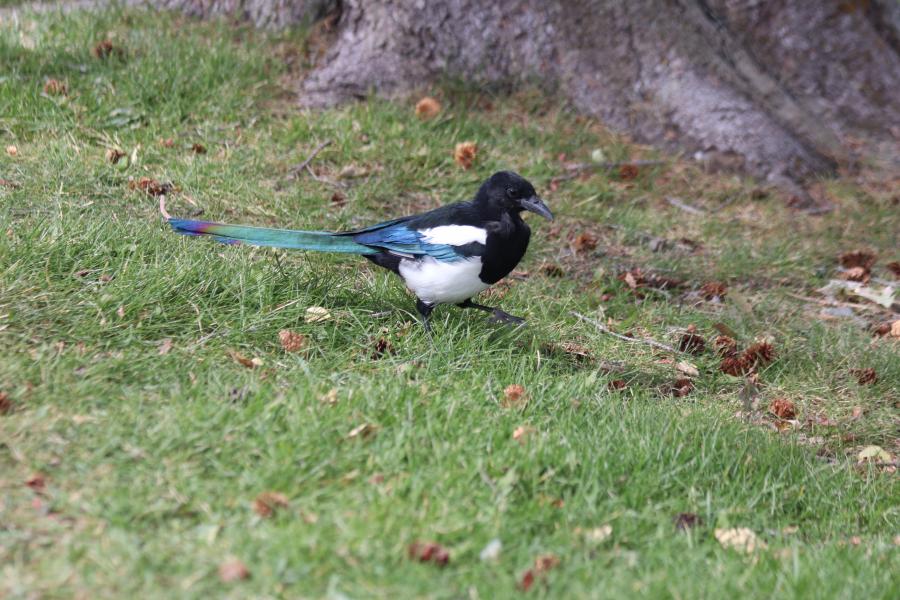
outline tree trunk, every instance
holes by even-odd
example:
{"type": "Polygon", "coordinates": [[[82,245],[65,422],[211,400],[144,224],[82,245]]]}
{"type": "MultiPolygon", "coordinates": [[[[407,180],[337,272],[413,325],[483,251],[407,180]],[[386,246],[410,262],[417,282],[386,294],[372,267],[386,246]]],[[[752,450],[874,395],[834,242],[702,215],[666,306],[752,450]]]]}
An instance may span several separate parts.
{"type": "Polygon", "coordinates": [[[292,25],[310,23],[323,17],[329,12],[336,9],[339,4],[338,0],[151,0],[125,0],[132,4],[150,4],[157,8],[180,10],[191,16],[204,17],[221,15],[239,18],[252,22],[258,27],[275,28],[282,28],[292,25]]]}
{"type": "Polygon", "coordinates": [[[443,76],[462,78],[478,85],[538,81],[582,112],[597,117],[615,130],[633,136],[636,140],[682,151],[713,166],[745,171],[786,186],[854,165],[861,157],[895,170],[900,166],[900,4],[893,0],[838,0],[767,2],[744,0],[370,0],[149,0],[160,6],[183,8],[195,14],[235,12],[263,25],[286,25],[340,8],[336,40],[320,65],[302,82],[300,101],[307,106],[327,106],[376,93],[389,96],[402,95],[443,76]]]}
{"type": "Polygon", "coordinates": [[[817,174],[833,172],[837,165],[850,165],[862,150],[897,167],[900,132],[900,66],[897,5],[862,2],[756,2],[733,0],[552,0],[447,0],[440,2],[346,0],[337,39],[322,65],[302,84],[302,102],[312,106],[328,105],[365,95],[370,89],[386,95],[402,94],[430,79],[448,75],[486,84],[535,78],[548,84],[581,111],[596,116],[616,130],[633,135],[638,140],[684,150],[715,165],[735,167],[779,183],[805,181],[817,174]]]}

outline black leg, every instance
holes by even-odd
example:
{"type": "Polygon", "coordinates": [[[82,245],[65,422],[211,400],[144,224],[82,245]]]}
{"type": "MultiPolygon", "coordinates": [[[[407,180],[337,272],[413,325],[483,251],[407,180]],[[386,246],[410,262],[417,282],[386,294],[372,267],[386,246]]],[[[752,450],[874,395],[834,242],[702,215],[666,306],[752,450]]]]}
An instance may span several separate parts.
{"type": "Polygon", "coordinates": [[[462,308],[471,308],[492,313],[492,317],[491,320],[498,322],[514,324],[525,324],[525,319],[511,315],[497,308],[490,307],[472,302],[471,299],[467,299],[467,300],[456,305],[462,308]]]}
{"type": "Polygon", "coordinates": [[[417,298],[416,307],[417,310],[422,317],[424,326],[427,332],[431,332],[430,316],[434,308],[434,304],[427,303],[417,298]]]}

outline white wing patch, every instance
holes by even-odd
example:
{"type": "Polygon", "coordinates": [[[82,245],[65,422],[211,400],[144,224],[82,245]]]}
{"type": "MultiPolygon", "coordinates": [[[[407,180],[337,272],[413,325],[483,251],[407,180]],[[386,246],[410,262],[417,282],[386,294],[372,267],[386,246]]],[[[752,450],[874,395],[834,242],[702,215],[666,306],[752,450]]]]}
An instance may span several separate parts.
{"type": "MultiPolygon", "coordinates": [[[[430,256],[414,261],[401,260],[399,271],[406,285],[418,298],[428,303],[458,303],[470,298],[488,288],[490,284],[485,283],[478,277],[482,267],[481,257],[473,257],[452,262],[439,261],[430,256]]],[[[453,225],[434,229],[453,228],[453,225]]]]}
{"type": "Polygon", "coordinates": [[[455,246],[460,246],[475,242],[482,244],[486,244],[487,232],[485,229],[468,225],[444,225],[419,231],[425,242],[435,244],[445,244],[455,246]]]}

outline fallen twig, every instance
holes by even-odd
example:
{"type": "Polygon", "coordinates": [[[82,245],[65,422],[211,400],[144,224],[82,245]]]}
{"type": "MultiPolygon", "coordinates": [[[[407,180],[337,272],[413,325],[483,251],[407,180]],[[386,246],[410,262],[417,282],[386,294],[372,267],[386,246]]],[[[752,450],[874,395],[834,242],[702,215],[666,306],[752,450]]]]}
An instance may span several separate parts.
{"type": "Polygon", "coordinates": [[[593,171],[618,169],[623,166],[630,165],[637,167],[657,166],[665,163],[665,161],[659,160],[635,160],[633,161],[605,162],[577,163],[566,166],[567,173],[553,177],[552,181],[563,181],[573,179],[584,173],[593,171]]]}
{"type": "Polygon", "coordinates": [[[656,341],[651,339],[630,337],[613,332],[610,329],[600,322],[573,311],[572,314],[584,321],[593,325],[603,332],[623,341],[634,343],[642,343],[675,354],[685,354],[675,348],[656,341]]]}
{"type": "Polygon", "coordinates": [[[291,169],[293,177],[298,177],[311,163],[321,151],[332,143],[332,139],[326,139],[316,147],[308,157],[301,163],[291,169]]]}
{"type": "Polygon", "coordinates": [[[699,208],[690,205],[675,197],[668,196],[664,199],[666,199],[667,203],[686,212],[697,215],[701,215],[705,213],[705,211],[699,208]]]}
{"type": "Polygon", "coordinates": [[[347,190],[349,186],[346,184],[325,177],[321,177],[317,175],[313,170],[310,165],[306,165],[306,170],[312,179],[318,182],[332,187],[338,190],[343,191],[347,190]]]}

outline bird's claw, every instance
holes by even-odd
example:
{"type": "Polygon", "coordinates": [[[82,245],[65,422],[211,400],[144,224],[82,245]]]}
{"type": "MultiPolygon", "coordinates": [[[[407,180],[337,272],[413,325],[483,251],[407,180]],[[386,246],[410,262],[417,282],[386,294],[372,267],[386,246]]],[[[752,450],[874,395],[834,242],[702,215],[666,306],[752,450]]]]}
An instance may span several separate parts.
{"type": "Polygon", "coordinates": [[[521,325],[526,323],[525,319],[511,315],[501,310],[496,309],[492,311],[492,315],[489,320],[492,322],[514,325],[521,325]]]}

